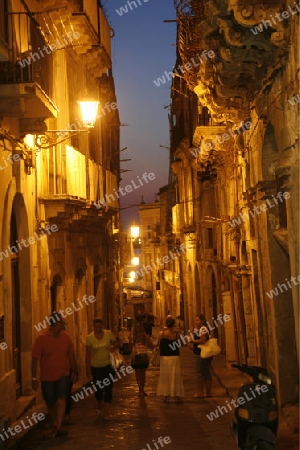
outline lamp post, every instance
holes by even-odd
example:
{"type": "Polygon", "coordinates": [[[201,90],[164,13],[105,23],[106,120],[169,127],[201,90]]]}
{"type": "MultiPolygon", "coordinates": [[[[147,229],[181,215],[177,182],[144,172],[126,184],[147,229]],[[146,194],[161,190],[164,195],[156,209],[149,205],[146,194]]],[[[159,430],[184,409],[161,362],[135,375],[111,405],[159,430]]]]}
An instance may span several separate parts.
{"type": "MultiPolygon", "coordinates": [[[[138,225],[137,226],[135,222],[131,225],[130,229],[130,233],[131,253],[131,263],[133,266],[137,266],[139,262],[139,259],[135,253],[134,246],[134,241],[138,238],[139,238],[140,233],[140,229],[138,225]]],[[[134,274],[135,275],[135,271],[134,274]]],[[[135,280],[135,276],[134,277],[135,280]]]]}
{"type": "MultiPolygon", "coordinates": [[[[129,283],[134,283],[136,279],[136,270],[135,270],[139,263],[139,259],[135,252],[134,247],[134,243],[139,237],[140,233],[140,229],[138,225],[137,226],[135,222],[130,226],[127,236],[128,236],[128,240],[130,244],[130,256],[128,259],[128,270],[130,270],[130,274],[129,283]]],[[[133,311],[134,310],[131,310],[133,306],[131,302],[131,293],[130,284],[127,289],[127,294],[128,306],[130,307],[130,315],[132,315],[133,311]]]]}
{"type": "Polygon", "coordinates": [[[135,238],[139,237],[139,226],[138,226],[134,223],[130,228],[130,235],[133,239],[137,239],[135,238]]]}
{"type": "Polygon", "coordinates": [[[136,239],[140,236],[140,228],[134,221],[132,226],[131,224],[130,230],[130,234],[131,250],[131,260],[136,257],[136,255],[134,251],[134,247],[133,244],[136,239]]]}
{"type": "Polygon", "coordinates": [[[134,256],[131,260],[132,267],[133,266],[138,266],[139,264],[139,262],[140,258],[136,256],[134,256]]]}
{"type": "MultiPolygon", "coordinates": [[[[81,117],[83,128],[79,129],[76,124],[76,130],[71,129],[65,130],[48,130],[43,134],[39,134],[34,136],[34,144],[38,151],[44,149],[48,149],[61,143],[70,138],[78,135],[82,133],[89,133],[90,129],[94,127],[96,121],[99,102],[92,100],[88,99],[76,102],[80,105],[81,117]]],[[[24,138],[30,141],[30,135],[28,135],[24,138]]]]}

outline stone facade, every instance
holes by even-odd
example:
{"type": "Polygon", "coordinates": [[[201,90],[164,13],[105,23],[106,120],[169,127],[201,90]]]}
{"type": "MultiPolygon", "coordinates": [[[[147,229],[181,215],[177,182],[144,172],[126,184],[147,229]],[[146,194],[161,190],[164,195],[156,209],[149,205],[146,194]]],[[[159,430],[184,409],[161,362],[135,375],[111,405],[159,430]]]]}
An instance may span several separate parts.
{"type": "MultiPolygon", "coordinates": [[[[2,201],[0,207],[0,292],[1,342],[7,344],[7,349],[0,349],[0,416],[9,421],[15,420],[30,401],[35,401],[31,389],[31,347],[40,325],[53,310],[62,310],[66,318],[68,331],[73,339],[77,356],[80,376],[85,377],[84,347],[86,334],[91,331],[93,315],[102,316],[106,326],[113,328],[119,302],[115,289],[118,275],[117,234],[119,227],[118,199],[111,195],[119,185],[119,118],[111,69],[110,41],[112,32],[98,1],[10,1],[0,3],[0,128],[1,172],[0,189],[2,201]],[[92,97],[100,102],[95,127],[87,130],[80,119],[77,103],[83,97],[92,97]],[[105,198],[106,204],[99,204],[105,198]]],[[[37,401],[42,401],[38,392],[37,401]]]]}
{"type": "MultiPolygon", "coordinates": [[[[176,200],[172,205],[174,238],[185,244],[187,251],[181,258],[180,271],[180,285],[186,328],[192,327],[195,313],[203,313],[210,322],[220,314],[230,314],[231,320],[224,325],[215,328],[214,333],[218,338],[229,363],[233,361],[261,365],[268,369],[276,382],[280,404],[296,401],[298,389],[297,350],[299,343],[299,104],[297,95],[299,76],[299,12],[295,4],[279,2],[262,2],[249,5],[242,1],[210,1],[176,0],[178,25],[177,55],[172,88],[172,113],[175,118],[171,139],[172,159],[172,170],[176,178],[175,188],[176,200]]],[[[179,307],[178,303],[172,314],[177,314],[179,307]]]]}

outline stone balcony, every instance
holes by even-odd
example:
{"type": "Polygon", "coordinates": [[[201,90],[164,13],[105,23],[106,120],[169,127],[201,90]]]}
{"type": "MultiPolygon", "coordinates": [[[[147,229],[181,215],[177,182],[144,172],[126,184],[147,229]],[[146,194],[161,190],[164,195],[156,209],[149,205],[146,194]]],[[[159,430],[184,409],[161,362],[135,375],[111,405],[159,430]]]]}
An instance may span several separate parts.
{"type": "Polygon", "coordinates": [[[0,115],[2,114],[8,116],[16,116],[20,118],[38,118],[42,117],[47,118],[56,118],[57,116],[58,109],[47,95],[37,83],[34,82],[25,83],[5,84],[1,85],[0,94],[0,115]]]}
{"type": "MultiPolygon", "coordinates": [[[[117,189],[117,177],[111,172],[106,170],[100,165],[88,158],[78,150],[65,143],[65,150],[61,151],[65,154],[63,165],[61,162],[61,170],[56,175],[56,184],[52,183],[53,174],[49,166],[49,160],[51,153],[51,149],[42,149],[36,156],[36,164],[37,172],[46,174],[43,178],[38,177],[38,194],[39,202],[44,205],[46,220],[61,220],[67,223],[95,223],[101,218],[108,219],[112,217],[118,208],[118,196],[112,195],[117,189]],[[99,203],[99,200],[105,203],[102,208],[99,203]]],[[[61,152],[57,149],[56,152],[56,158],[60,158],[61,152]]]]}
{"type": "Polygon", "coordinates": [[[96,72],[96,76],[101,76],[107,69],[111,67],[111,55],[110,40],[112,36],[111,28],[102,9],[98,5],[97,0],[75,0],[71,1],[65,0],[61,1],[51,0],[47,0],[42,2],[40,11],[34,16],[43,31],[43,34],[47,41],[48,45],[55,44],[59,42],[63,45],[67,42],[78,55],[87,54],[87,62],[92,73],[96,72]]]}

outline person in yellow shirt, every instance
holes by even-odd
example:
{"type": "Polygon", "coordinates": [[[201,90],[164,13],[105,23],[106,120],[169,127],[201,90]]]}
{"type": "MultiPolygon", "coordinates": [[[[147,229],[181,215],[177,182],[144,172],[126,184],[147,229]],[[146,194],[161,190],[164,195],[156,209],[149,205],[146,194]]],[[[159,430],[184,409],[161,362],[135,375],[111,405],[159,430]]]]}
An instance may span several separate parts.
{"type": "Polygon", "coordinates": [[[112,352],[119,346],[114,335],[111,331],[103,328],[103,322],[101,318],[96,317],[94,320],[94,331],[86,337],[86,362],[87,378],[93,378],[94,385],[98,387],[95,393],[98,406],[98,413],[100,413],[103,405],[103,420],[109,420],[109,407],[112,400],[112,396],[113,382],[111,381],[115,372],[110,363],[110,352],[112,352]]]}

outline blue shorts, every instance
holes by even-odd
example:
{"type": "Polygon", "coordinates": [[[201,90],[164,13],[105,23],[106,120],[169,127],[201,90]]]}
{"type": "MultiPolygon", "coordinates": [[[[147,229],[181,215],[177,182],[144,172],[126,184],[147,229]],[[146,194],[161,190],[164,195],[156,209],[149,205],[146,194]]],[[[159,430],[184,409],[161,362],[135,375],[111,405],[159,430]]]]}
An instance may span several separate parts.
{"type": "Polygon", "coordinates": [[[42,395],[47,406],[49,408],[53,407],[56,403],[58,399],[65,399],[68,397],[70,389],[70,376],[62,376],[59,380],[55,381],[42,381],[41,384],[42,395]]]}

